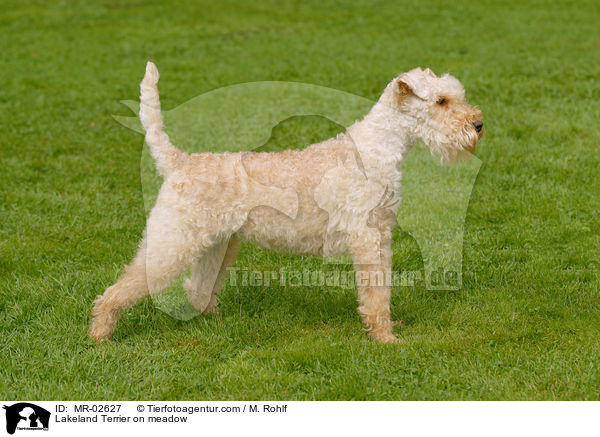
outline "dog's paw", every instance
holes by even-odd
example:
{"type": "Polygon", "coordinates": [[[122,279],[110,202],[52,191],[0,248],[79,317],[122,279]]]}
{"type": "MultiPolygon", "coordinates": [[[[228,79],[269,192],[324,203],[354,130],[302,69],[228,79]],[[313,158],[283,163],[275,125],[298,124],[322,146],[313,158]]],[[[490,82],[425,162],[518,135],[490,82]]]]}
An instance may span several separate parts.
{"type": "Polygon", "coordinates": [[[215,314],[215,315],[220,313],[219,307],[216,305],[210,305],[202,312],[205,314],[215,314]]]}
{"type": "Polygon", "coordinates": [[[390,332],[379,333],[375,332],[372,332],[368,335],[372,338],[379,343],[397,343],[399,344],[404,342],[401,337],[397,336],[390,332]]]}
{"type": "Polygon", "coordinates": [[[95,323],[93,323],[90,328],[87,336],[91,339],[97,344],[110,340],[112,331],[108,328],[95,323]]]}

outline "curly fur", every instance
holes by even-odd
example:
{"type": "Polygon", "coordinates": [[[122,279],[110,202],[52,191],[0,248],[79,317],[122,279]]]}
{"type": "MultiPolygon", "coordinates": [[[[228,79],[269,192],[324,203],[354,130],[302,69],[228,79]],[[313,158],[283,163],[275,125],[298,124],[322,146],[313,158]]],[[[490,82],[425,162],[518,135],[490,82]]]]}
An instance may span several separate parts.
{"type": "Polygon", "coordinates": [[[420,140],[443,159],[450,161],[470,156],[483,132],[480,125],[481,112],[466,103],[464,89],[458,80],[449,75],[435,76],[431,70],[414,69],[394,79],[368,114],[336,137],[300,150],[291,150],[275,153],[214,153],[188,154],[175,148],[164,131],[157,86],[158,70],[149,61],[141,87],[140,117],[152,155],[164,180],[155,205],[149,216],[139,251],[120,279],[95,300],[90,335],[97,340],[107,339],[114,330],[122,311],[143,297],[159,292],[189,267],[192,275],[184,284],[194,308],[208,312],[216,311],[218,294],[229,267],[235,261],[240,241],[248,241],[275,250],[320,256],[348,254],[353,255],[357,278],[359,311],[370,335],[379,342],[400,341],[392,332],[389,285],[367,279],[391,273],[392,263],[391,235],[398,209],[402,161],[415,143],[420,140]]]}

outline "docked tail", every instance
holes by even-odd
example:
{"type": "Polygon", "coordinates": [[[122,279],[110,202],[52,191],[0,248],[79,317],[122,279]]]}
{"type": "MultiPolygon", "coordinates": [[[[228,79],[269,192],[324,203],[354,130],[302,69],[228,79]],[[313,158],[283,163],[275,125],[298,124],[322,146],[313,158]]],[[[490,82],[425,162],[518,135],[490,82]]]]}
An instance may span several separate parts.
{"type": "Polygon", "coordinates": [[[150,152],[155,161],[159,174],[165,178],[176,167],[178,162],[182,157],[182,152],[175,148],[164,131],[157,85],[159,78],[159,73],[154,63],[148,62],[146,68],[146,73],[140,85],[141,94],[140,97],[140,107],[139,116],[143,127],[146,132],[145,139],[150,148],[150,152]]]}

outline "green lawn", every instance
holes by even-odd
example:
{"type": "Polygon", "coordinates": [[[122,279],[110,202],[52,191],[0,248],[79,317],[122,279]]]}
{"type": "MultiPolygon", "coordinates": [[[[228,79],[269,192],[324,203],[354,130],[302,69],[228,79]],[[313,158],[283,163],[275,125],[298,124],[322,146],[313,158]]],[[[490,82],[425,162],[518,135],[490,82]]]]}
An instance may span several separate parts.
{"type": "MultiPolygon", "coordinates": [[[[353,2],[305,2],[17,1],[0,3],[0,399],[184,399],[451,400],[600,399],[600,34],[598,1],[561,2],[493,1],[353,2]],[[163,107],[170,109],[206,91],[241,82],[276,80],[313,83],[376,99],[389,79],[417,65],[456,75],[466,87],[469,100],[484,109],[487,134],[477,155],[483,161],[468,208],[463,247],[463,289],[450,292],[431,291],[420,285],[393,289],[392,317],[403,320],[404,345],[379,345],[366,339],[356,308],[356,291],[346,289],[227,286],[221,294],[221,315],[177,321],[146,300],[125,313],[112,342],[96,346],[86,337],[93,298],[114,282],[135,251],[146,220],[139,172],[143,136],[118,124],[111,114],[132,115],[119,101],[136,98],[146,59],[156,60],[164,80],[160,82],[163,107]]],[[[283,265],[296,270],[322,265],[320,259],[286,256],[244,245],[236,267],[276,270],[283,265]]],[[[325,136],[333,127],[319,118],[297,118],[278,127],[273,134],[289,146],[325,136]]],[[[395,270],[422,270],[423,264],[415,239],[397,229],[395,270]]]]}

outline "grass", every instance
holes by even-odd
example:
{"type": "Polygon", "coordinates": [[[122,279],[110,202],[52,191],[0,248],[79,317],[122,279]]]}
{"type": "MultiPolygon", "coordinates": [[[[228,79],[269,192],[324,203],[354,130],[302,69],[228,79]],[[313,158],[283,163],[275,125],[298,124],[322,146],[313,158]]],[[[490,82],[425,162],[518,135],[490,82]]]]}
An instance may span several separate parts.
{"type": "MultiPolygon", "coordinates": [[[[0,399],[358,399],[383,400],[600,399],[600,217],[600,123],[600,37],[597,31],[600,13],[595,2],[488,1],[356,2],[348,6],[335,2],[173,2],[110,1],[2,2],[0,16],[0,115],[0,399]],[[404,320],[404,345],[378,345],[364,338],[353,289],[227,286],[221,294],[221,315],[179,321],[156,309],[149,299],[126,312],[113,341],[96,347],[86,336],[92,300],[117,278],[124,264],[132,257],[144,226],[144,208],[139,171],[142,136],[117,124],[111,114],[132,115],[118,101],[136,98],[145,60],[156,59],[164,79],[161,85],[163,107],[172,108],[201,93],[230,84],[263,80],[310,82],[375,99],[391,77],[417,65],[454,73],[465,85],[469,99],[484,109],[487,135],[477,156],[483,161],[468,207],[463,248],[463,289],[451,292],[432,292],[420,285],[393,289],[393,318],[404,320]]],[[[286,256],[244,245],[236,266],[270,270],[284,266],[298,270],[321,264],[315,258],[286,256]]],[[[291,119],[273,133],[289,145],[327,134],[333,127],[319,119],[291,119]]],[[[416,241],[397,229],[395,270],[424,268],[416,241]]]]}

